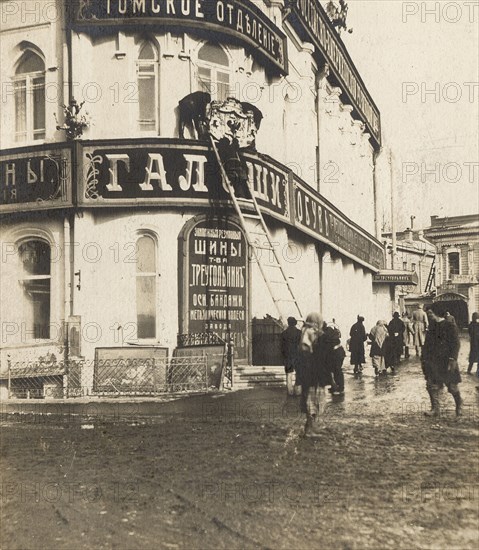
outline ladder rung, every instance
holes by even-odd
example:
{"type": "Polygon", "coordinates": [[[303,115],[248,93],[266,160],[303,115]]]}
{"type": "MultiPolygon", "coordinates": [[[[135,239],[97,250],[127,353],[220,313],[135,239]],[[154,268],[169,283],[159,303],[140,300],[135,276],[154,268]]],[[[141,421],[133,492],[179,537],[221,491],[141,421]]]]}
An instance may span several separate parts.
{"type": "Polygon", "coordinates": [[[263,268],[264,267],[276,268],[281,269],[281,266],[278,264],[263,264],[263,268]]]}
{"type": "Polygon", "coordinates": [[[253,246],[258,249],[267,250],[273,251],[274,249],[273,247],[269,246],[261,246],[257,244],[253,243],[253,246]]]}
{"type": "Polygon", "coordinates": [[[274,302],[286,302],[297,303],[296,300],[292,299],[286,299],[281,298],[277,299],[274,299],[274,302]]]}
{"type": "Polygon", "coordinates": [[[253,199],[241,198],[236,198],[236,201],[239,203],[245,203],[252,204],[254,203],[253,199]]]}
{"type": "Polygon", "coordinates": [[[274,283],[287,285],[287,282],[284,280],[271,280],[268,282],[274,283]]]}
{"type": "Polygon", "coordinates": [[[258,219],[262,219],[260,218],[262,217],[257,214],[242,213],[243,217],[247,218],[258,219]]]}

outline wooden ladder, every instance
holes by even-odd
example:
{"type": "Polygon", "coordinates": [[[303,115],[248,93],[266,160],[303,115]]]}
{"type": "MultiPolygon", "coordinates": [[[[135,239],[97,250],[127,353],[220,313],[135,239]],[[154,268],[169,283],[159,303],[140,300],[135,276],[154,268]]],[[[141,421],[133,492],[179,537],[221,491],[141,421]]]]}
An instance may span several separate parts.
{"type": "Polygon", "coordinates": [[[256,200],[249,181],[247,185],[251,199],[237,198],[233,187],[222,163],[214,138],[210,135],[211,142],[221,173],[223,181],[230,194],[234,207],[246,236],[247,241],[253,252],[254,258],[258,264],[259,268],[280,318],[285,325],[288,316],[293,316],[298,320],[302,320],[302,314],[289,282],[288,278],[256,200]],[[250,229],[246,223],[247,219],[256,220],[256,226],[250,229]],[[266,251],[267,259],[263,258],[266,251]]]}

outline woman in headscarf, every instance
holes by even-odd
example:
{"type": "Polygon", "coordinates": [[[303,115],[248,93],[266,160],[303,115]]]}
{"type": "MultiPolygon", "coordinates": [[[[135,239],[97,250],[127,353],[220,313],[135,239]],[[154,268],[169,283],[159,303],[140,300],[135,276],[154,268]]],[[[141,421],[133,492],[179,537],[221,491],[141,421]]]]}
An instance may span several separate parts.
{"type": "Polygon", "coordinates": [[[310,313],[306,318],[301,332],[300,347],[300,376],[302,384],[301,407],[301,412],[305,413],[307,417],[305,428],[305,437],[313,437],[318,435],[317,430],[318,417],[324,408],[325,394],[325,387],[330,384],[330,373],[327,368],[323,355],[324,347],[322,344],[323,328],[323,319],[321,313],[310,313]]]}
{"type": "Polygon", "coordinates": [[[479,377],[479,315],[476,311],[472,315],[472,320],[469,325],[468,329],[470,340],[470,344],[469,363],[467,373],[470,374],[474,363],[478,363],[477,374],[479,377]]]}
{"type": "Polygon", "coordinates": [[[388,330],[386,326],[386,321],[378,320],[375,326],[370,330],[369,337],[371,341],[371,349],[370,354],[375,372],[376,376],[381,372],[386,372],[385,358],[386,344],[388,337],[388,330]]]}
{"type": "Polygon", "coordinates": [[[353,324],[350,330],[350,342],[349,346],[351,354],[350,364],[354,366],[354,374],[362,372],[362,365],[366,362],[365,357],[365,352],[364,343],[367,339],[366,331],[364,325],[364,317],[357,315],[357,322],[353,324]]]}

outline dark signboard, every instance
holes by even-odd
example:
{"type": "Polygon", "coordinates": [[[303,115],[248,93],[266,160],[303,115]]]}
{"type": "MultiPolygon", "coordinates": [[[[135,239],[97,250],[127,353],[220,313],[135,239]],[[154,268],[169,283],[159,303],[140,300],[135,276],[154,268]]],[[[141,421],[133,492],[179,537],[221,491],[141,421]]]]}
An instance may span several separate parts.
{"type": "Polygon", "coordinates": [[[288,18],[302,39],[312,42],[329,65],[330,69],[338,81],[343,90],[347,94],[357,111],[362,117],[378,146],[381,144],[380,114],[346,49],[344,44],[332,26],[326,13],[318,0],[289,0],[288,4],[290,11],[288,18]]]}
{"type": "Polygon", "coordinates": [[[250,0],[91,0],[74,0],[70,6],[70,16],[73,29],[92,33],[96,31],[104,33],[107,26],[128,27],[134,26],[143,28],[151,25],[163,30],[172,30],[179,26],[194,31],[215,32],[232,36],[255,50],[276,66],[283,73],[287,73],[286,37],[250,0]]]}
{"type": "Polygon", "coordinates": [[[393,272],[389,273],[386,271],[381,271],[373,276],[373,283],[388,283],[402,285],[418,285],[418,276],[415,272],[401,273],[393,272]]]}
{"type": "MultiPolygon", "coordinates": [[[[130,141],[116,140],[88,142],[81,143],[81,159],[78,190],[78,204],[85,206],[103,207],[136,205],[193,206],[229,205],[230,195],[224,190],[218,165],[212,151],[206,144],[199,142],[182,143],[178,140],[157,138],[130,141]]],[[[345,253],[353,259],[375,270],[383,266],[383,248],[379,242],[336,209],[309,185],[295,175],[287,168],[268,156],[256,153],[244,153],[251,187],[263,212],[297,228],[345,253]]]]}
{"type": "Polygon", "coordinates": [[[62,146],[21,148],[4,151],[0,153],[0,212],[4,213],[52,208],[61,208],[71,206],[72,202],[72,157],[70,148],[62,144],[62,146]]]}
{"type": "MultiPolygon", "coordinates": [[[[122,145],[111,141],[104,145],[100,143],[91,146],[82,144],[83,181],[79,188],[78,203],[99,206],[158,203],[160,198],[163,204],[185,204],[185,200],[192,204],[229,200],[229,195],[223,187],[220,171],[212,150],[205,145],[197,144],[180,145],[177,140],[162,140],[156,139],[122,145]]],[[[289,223],[288,170],[264,155],[244,154],[248,171],[249,179],[259,205],[267,209],[269,213],[289,223]]]]}
{"type": "Polygon", "coordinates": [[[378,269],[383,266],[383,250],[380,244],[360,228],[354,224],[338,211],[334,210],[321,196],[298,178],[293,176],[294,223],[297,227],[345,253],[355,259],[359,259],[362,263],[366,263],[378,269]]]}
{"type": "Polygon", "coordinates": [[[208,217],[188,224],[183,233],[179,246],[182,269],[179,274],[180,278],[181,327],[180,333],[194,333],[215,332],[225,343],[233,339],[235,356],[239,359],[245,359],[247,355],[248,285],[248,248],[244,235],[239,226],[226,218],[208,217]]]}

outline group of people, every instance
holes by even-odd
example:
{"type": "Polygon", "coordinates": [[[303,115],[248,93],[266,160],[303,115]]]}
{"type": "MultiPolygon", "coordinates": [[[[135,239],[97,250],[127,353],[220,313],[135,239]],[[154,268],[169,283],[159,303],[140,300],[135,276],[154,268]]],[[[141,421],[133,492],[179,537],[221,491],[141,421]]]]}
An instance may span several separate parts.
{"type": "Polygon", "coordinates": [[[376,376],[386,372],[390,369],[394,373],[404,352],[404,358],[409,358],[409,347],[415,347],[417,356],[419,356],[425,340],[425,336],[428,325],[428,317],[420,305],[413,313],[411,319],[408,314],[404,313],[401,320],[399,312],[395,312],[391,321],[378,320],[375,326],[367,334],[364,324],[364,317],[358,315],[357,322],[351,327],[350,334],[349,347],[351,354],[351,365],[354,365],[354,374],[361,374],[365,361],[365,344],[369,336],[370,355],[376,376]]]}
{"type": "MultiPolygon", "coordinates": [[[[365,362],[365,344],[369,337],[371,348],[370,355],[377,376],[390,368],[393,372],[398,365],[402,354],[409,358],[409,347],[414,346],[420,359],[428,393],[431,401],[431,409],[426,416],[439,416],[439,393],[445,385],[454,399],[457,417],[461,414],[462,400],[458,386],[461,380],[458,364],[459,342],[459,332],[454,319],[439,307],[425,311],[420,305],[410,317],[406,314],[401,318],[397,311],[390,322],[380,320],[367,334],[364,324],[364,317],[358,315],[356,323],[351,327],[349,345],[354,373],[361,374],[365,362]]],[[[330,386],[330,391],[336,395],[344,395],[344,377],[342,366],[346,353],[341,344],[341,334],[336,322],[326,323],[320,313],[309,313],[300,331],[297,327],[297,320],[292,317],[288,318],[288,328],[282,333],[282,349],[286,374],[288,395],[301,395],[301,412],[306,414],[305,436],[310,437],[318,436],[318,422],[325,404],[326,387],[330,386]],[[293,384],[294,372],[297,376],[293,384]]],[[[475,313],[469,326],[470,347],[468,374],[472,369],[472,365],[477,361],[479,374],[479,315],[475,313]]]]}

